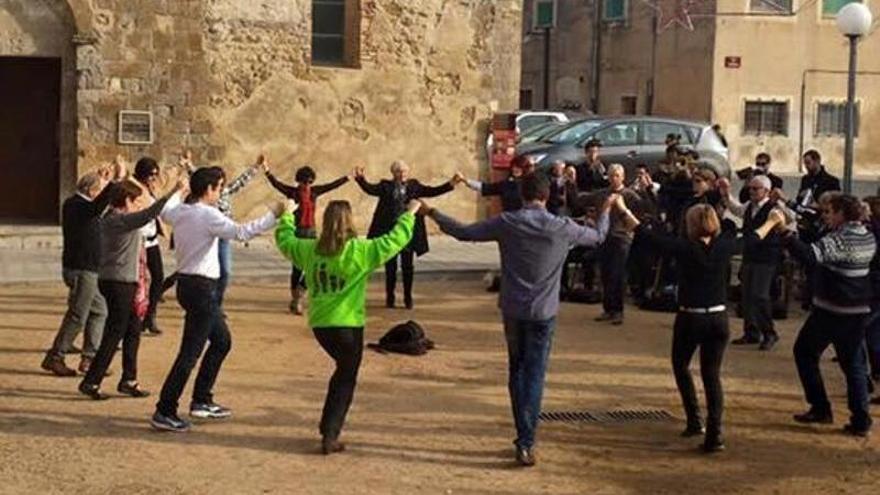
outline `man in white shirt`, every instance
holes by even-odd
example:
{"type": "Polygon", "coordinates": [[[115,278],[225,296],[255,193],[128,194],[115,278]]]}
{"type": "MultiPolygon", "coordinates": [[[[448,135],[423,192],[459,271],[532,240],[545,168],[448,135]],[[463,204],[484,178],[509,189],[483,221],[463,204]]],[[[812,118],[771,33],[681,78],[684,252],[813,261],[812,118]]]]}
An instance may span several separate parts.
{"type": "Polygon", "coordinates": [[[281,203],[264,216],[245,224],[237,224],[219,211],[215,206],[225,186],[225,175],[221,167],[208,167],[197,170],[190,179],[191,193],[185,204],[170,204],[163,213],[162,218],[174,227],[175,248],[178,270],[178,300],[186,313],[181,348],[163,386],[151,424],[156,429],[168,431],[187,431],[191,425],[177,416],[179,398],[206,344],[211,342],[204,356],[195,382],[190,410],[191,417],[214,419],[231,417],[231,410],[213,402],[212,389],[223,362],[231,347],[231,336],[215,296],[221,273],[218,255],[218,243],[219,239],[246,241],[274,227],[277,219],[284,211],[285,205],[281,203]]]}

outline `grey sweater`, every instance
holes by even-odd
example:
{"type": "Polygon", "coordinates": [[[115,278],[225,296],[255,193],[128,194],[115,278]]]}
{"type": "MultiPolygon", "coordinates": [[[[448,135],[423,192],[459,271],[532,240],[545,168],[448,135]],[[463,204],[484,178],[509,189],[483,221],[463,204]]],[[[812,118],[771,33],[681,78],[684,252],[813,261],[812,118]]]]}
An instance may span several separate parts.
{"type": "Polygon", "coordinates": [[[135,213],[125,214],[110,210],[103,216],[100,222],[101,234],[101,260],[98,279],[119,282],[136,283],[138,279],[138,264],[139,254],[143,241],[143,237],[139,229],[157,217],[164,207],[170,196],[166,196],[154,203],[151,207],[135,213]]]}

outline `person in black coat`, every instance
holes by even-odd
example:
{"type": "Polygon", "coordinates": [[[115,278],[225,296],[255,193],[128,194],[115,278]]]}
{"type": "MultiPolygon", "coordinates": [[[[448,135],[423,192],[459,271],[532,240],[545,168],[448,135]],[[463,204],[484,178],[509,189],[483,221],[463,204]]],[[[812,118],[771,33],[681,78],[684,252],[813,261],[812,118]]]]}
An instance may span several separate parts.
{"type": "MultiPolygon", "coordinates": [[[[376,184],[368,182],[365,177],[363,168],[355,169],[356,181],[366,194],[380,198],[368,232],[368,238],[377,238],[391,231],[399,215],[406,211],[406,205],[413,199],[437,197],[452,191],[459,180],[458,174],[447,182],[438,186],[427,186],[414,179],[409,178],[410,167],[404,162],[397,160],[391,166],[392,179],[385,179],[376,184]]],[[[397,279],[398,258],[400,258],[404,285],[404,301],[408,310],[413,308],[412,292],[414,269],[414,255],[421,256],[429,251],[427,233],[423,216],[417,216],[413,237],[409,245],[397,256],[388,261],[385,266],[386,284],[386,306],[392,309],[395,305],[395,291],[397,279]]]]}
{"type": "Polygon", "coordinates": [[[748,185],[752,178],[758,175],[765,175],[770,179],[773,190],[782,190],[784,183],[782,178],[770,172],[770,168],[771,158],[769,154],[765,152],[761,152],[756,155],[755,159],[755,163],[753,167],[747,167],[736,171],[737,177],[744,182],[739,194],[739,201],[744,204],[750,199],[748,185]]]}

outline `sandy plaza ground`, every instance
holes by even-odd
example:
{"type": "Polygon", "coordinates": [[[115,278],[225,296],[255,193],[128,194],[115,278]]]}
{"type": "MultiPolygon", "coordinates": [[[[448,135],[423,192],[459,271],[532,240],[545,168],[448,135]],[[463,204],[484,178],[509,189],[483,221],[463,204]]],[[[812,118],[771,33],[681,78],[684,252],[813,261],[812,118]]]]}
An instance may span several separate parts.
{"type": "MultiPolygon", "coordinates": [[[[697,452],[695,440],[681,440],[682,414],[669,363],[672,315],[628,309],[626,324],[621,329],[592,322],[600,306],[564,304],[560,314],[545,390],[544,411],[607,411],[621,409],[658,409],[672,412],[676,421],[621,423],[543,423],[538,434],[539,465],[529,470],[513,467],[513,429],[506,386],[506,353],[494,298],[476,278],[430,276],[417,280],[414,312],[381,308],[380,283],[371,284],[367,340],[375,341],[394,323],[415,317],[437,343],[437,350],[419,358],[366,352],[353,407],[343,437],[350,450],[328,458],[319,454],[317,424],[331,366],[302,319],[286,314],[287,288],[282,280],[235,281],[226,302],[234,345],[216,386],[216,400],[234,409],[235,416],[226,422],[199,423],[187,434],[156,433],[147,424],[159,389],[179,344],[183,316],[172,295],[159,311],[165,335],[141,341],[140,381],[154,396],[143,400],[115,397],[120,358],[118,354],[103,388],[115,396],[106,402],[94,402],[76,393],[77,379],[54,378],[38,367],[60,321],[66,294],[62,284],[0,285],[0,493],[179,494],[213,493],[248,494],[473,494],[834,493],[877,493],[880,488],[880,439],[857,440],[838,433],[847,418],[843,377],[828,353],[822,365],[835,409],[835,427],[809,427],[793,424],[791,414],[805,409],[790,349],[803,314],[779,323],[783,341],[770,353],[732,347],[725,362],[727,452],[709,458],[697,452]]],[[[735,336],[742,321],[731,320],[735,336]]]]}

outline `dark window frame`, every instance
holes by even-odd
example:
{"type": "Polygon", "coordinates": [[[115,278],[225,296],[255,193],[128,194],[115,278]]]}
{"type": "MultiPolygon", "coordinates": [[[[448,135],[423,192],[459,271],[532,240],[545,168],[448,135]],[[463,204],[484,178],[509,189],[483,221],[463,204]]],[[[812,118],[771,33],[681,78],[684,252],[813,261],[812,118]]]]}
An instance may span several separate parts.
{"type": "Polygon", "coordinates": [[[360,0],[312,0],[311,35],[310,61],[312,65],[317,67],[360,68],[360,33],[361,8],[360,0]],[[316,31],[318,23],[327,23],[327,19],[318,19],[316,16],[320,9],[326,9],[334,8],[339,10],[342,17],[340,30],[316,31]],[[338,45],[334,47],[326,46],[326,41],[335,40],[338,45]],[[323,54],[318,52],[325,50],[334,53],[323,54]]]}
{"type": "MultiPolygon", "coordinates": [[[[817,101],[816,106],[814,132],[814,137],[844,137],[846,134],[846,101],[817,101]],[[833,116],[825,117],[825,120],[832,120],[825,127],[822,114],[823,110],[833,112],[833,116]]],[[[856,101],[854,107],[854,137],[858,137],[860,128],[860,102],[856,101]]]]}
{"type": "Polygon", "coordinates": [[[764,135],[789,136],[789,128],[790,102],[786,100],[745,100],[744,108],[743,135],[764,135]],[[782,116],[765,115],[765,113],[782,110],[782,116]],[[775,118],[776,123],[768,123],[764,121],[768,118],[775,118]],[[754,113],[756,110],[758,113],[756,122],[754,113]]]}

